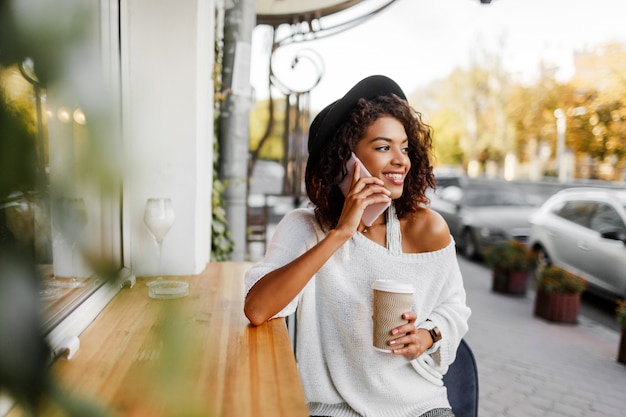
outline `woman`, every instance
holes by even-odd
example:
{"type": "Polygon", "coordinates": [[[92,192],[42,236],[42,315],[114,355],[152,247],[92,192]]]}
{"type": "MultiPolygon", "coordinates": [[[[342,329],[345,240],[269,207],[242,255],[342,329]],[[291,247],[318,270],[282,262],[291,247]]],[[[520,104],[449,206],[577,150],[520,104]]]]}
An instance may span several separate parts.
{"type": "Polygon", "coordinates": [[[307,194],[314,207],[297,209],[285,216],[276,229],[262,262],[252,267],[246,275],[247,293],[244,312],[254,326],[273,318],[285,316],[297,311],[298,332],[297,353],[298,365],[310,413],[314,416],[453,416],[441,378],[455,357],[457,347],[468,328],[467,321],[470,315],[452,238],[444,219],[427,207],[426,189],[436,186],[430,162],[431,142],[430,129],[407,103],[405,95],[396,83],[384,76],[372,76],[361,81],[343,97],[327,107],[314,119],[309,132],[309,155],[305,176],[307,194]],[[378,279],[392,279],[412,284],[416,290],[412,310],[405,313],[406,324],[390,330],[395,339],[389,342],[392,354],[380,352],[372,347],[372,283],[378,279]],[[361,178],[359,169],[354,169],[345,198],[338,185],[351,167],[345,166],[353,151],[372,176],[361,178]],[[367,226],[360,220],[367,206],[392,202],[386,212],[367,226]]]}

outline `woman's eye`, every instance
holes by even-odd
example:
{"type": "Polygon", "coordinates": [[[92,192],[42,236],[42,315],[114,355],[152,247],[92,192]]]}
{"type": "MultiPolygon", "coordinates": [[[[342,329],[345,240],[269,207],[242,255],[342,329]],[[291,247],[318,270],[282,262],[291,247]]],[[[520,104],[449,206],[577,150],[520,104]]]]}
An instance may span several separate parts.
{"type": "Polygon", "coordinates": [[[391,148],[388,146],[379,146],[381,147],[377,147],[376,150],[381,151],[387,151],[391,148]]]}
{"type": "Polygon", "coordinates": [[[404,147],[406,148],[402,148],[402,152],[408,154],[410,149],[408,148],[410,147],[404,147]]]}

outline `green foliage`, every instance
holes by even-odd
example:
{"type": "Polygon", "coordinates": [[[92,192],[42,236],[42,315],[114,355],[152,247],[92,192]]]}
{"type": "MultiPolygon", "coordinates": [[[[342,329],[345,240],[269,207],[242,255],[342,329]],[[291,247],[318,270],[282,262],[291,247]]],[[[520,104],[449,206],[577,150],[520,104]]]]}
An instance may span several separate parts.
{"type": "Polygon", "coordinates": [[[225,209],[225,202],[223,195],[226,185],[220,179],[218,171],[219,167],[219,153],[218,126],[220,111],[220,104],[226,97],[226,93],[222,92],[222,87],[221,76],[222,70],[223,44],[218,33],[216,34],[215,51],[215,61],[213,73],[214,89],[214,118],[213,167],[212,206],[211,254],[210,261],[228,261],[234,248],[234,243],[231,238],[225,209]]]}
{"type": "Polygon", "coordinates": [[[230,255],[234,248],[234,243],[231,238],[226,217],[225,202],[223,198],[223,193],[226,185],[218,178],[217,171],[215,168],[212,195],[212,238],[211,261],[226,261],[230,260],[230,255]]]}
{"type": "Polygon", "coordinates": [[[498,243],[489,248],[485,255],[485,263],[494,269],[505,271],[530,271],[534,269],[537,263],[537,258],[536,253],[520,242],[513,240],[498,243]]]}
{"type": "Polygon", "coordinates": [[[437,165],[457,166],[463,164],[464,154],[461,144],[462,138],[464,133],[463,128],[459,123],[459,119],[456,114],[448,109],[442,109],[435,112],[428,121],[435,133],[433,139],[433,147],[437,165]]]}
{"type": "MultiPolygon", "coordinates": [[[[259,159],[277,161],[282,161],[284,157],[284,145],[283,141],[285,117],[285,100],[278,100],[274,99],[274,122],[268,138],[263,143],[259,153],[259,159]]],[[[261,145],[260,143],[264,136],[269,122],[269,101],[266,100],[257,102],[250,112],[250,133],[249,148],[254,151],[261,145]]]]}
{"type": "Polygon", "coordinates": [[[539,77],[531,82],[521,82],[502,68],[496,54],[483,51],[477,46],[477,57],[468,68],[457,69],[446,77],[412,95],[409,102],[426,115],[425,120],[434,127],[434,146],[438,163],[456,165],[467,164],[489,150],[489,159],[502,165],[506,154],[513,152],[522,164],[538,159],[540,147],[549,146],[551,153],[543,168],[544,175],[554,170],[557,141],[555,109],[563,109],[566,119],[565,146],[573,151],[578,167],[584,166],[585,171],[575,172],[575,176],[618,180],[626,164],[626,81],[623,75],[626,68],[626,44],[610,44],[597,47],[596,60],[593,66],[580,64],[579,72],[571,81],[563,82],[555,78],[554,69],[544,66],[539,68],[539,77]],[[612,174],[602,170],[602,164],[616,168],[612,174]]]}
{"type": "MultiPolygon", "coordinates": [[[[33,233],[27,229],[26,236],[20,237],[29,243],[17,242],[5,230],[10,228],[6,215],[12,211],[19,211],[23,202],[28,216],[32,216],[31,208],[42,209],[47,206],[49,188],[45,168],[46,150],[38,136],[37,122],[35,104],[36,91],[39,86],[58,86],[67,74],[63,62],[70,54],[72,47],[82,43],[86,36],[83,31],[88,21],[85,17],[86,2],[20,2],[20,7],[16,8],[17,3],[0,0],[0,202],[2,202],[0,238],[0,336],[2,353],[0,357],[0,391],[16,402],[25,415],[37,415],[41,405],[50,404],[57,413],[70,416],[88,415],[97,417],[107,415],[100,406],[87,399],[65,392],[49,370],[52,353],[44,332],[44,321],[53,318],[40,302],[41,277],[36,258],[32,252],[33,233]],[[19,66],[27,56],[37,62],[37,79],[39,83],[34,87],[19,75],[19,66]],[[16,9],[21,9],[22,19],[17,18],[16,9]]],[[[101,264],[93,266],[99,274],[101,264]]],[[[80,300],[73,294],[72,304],[80,300]]],[[[88,87],[95,88],[95,82],[88,87]]]]}
{"type": "Polygon", "coordinates": [[[572,294],[580,294],[587,288],[587,284],[584,279],[563,269],[553,265],[551,265],[541,269],[539,273],[537,284],[537,288],[545,291],[549,293],[572,294]]]}
{"type": "Polygon", "coordinates": [[[623,329],[626,329],[626,299],[622,300],[618,300],[617,303],[615,310],[616,316],[616,320],[620,325],[623,329]]]}
{"type": "Polygon", "coordinates": [[[27,115],[18,113],[15,109],[8,107],[0,89],[0,153],[1,157],[0,170],[0,200],[4,200],[11,192],[19,190],[24,192],[35,189],[37,176],[36,161],[36,139],[34,133],[27,128],[27,115]]]}

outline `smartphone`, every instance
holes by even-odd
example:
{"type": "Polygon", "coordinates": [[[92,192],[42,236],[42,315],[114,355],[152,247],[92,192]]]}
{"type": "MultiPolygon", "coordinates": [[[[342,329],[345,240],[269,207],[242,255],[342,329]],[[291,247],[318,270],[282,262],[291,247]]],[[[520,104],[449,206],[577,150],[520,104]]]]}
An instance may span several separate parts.
{"type": "MultiPolygon", "coordinates": [[[[360,170],[360,177],[371,177],[371,175],[360,160],[359,160],[353,152],[350,159],[346,162],[347,175],[343,178],[339,184],[340,189],[345,196],[349,190],[353,176],[355,163],[357,163],[360,170]]],[[[390,205],[391,201],[388,202],[371,204],[366,207],[362,216],[362,221],[366,226],[370,226],[390,205]]]]}

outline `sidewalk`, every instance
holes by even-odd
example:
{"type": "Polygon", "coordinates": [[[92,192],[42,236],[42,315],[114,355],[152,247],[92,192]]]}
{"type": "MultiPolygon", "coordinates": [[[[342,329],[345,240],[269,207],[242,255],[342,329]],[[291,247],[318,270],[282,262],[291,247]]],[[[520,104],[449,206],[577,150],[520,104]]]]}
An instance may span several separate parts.
{"type": "Polygon", "coordinates": [[[480,264],[471,262],[459,257],[467,293],[468,305],[473,309],[466,338],[476,357],[479,375],[479,417],[626,417],[626,366],[616,361],[619,338],[619,333],[581,315],[577,325],[557,324],[533,316],[535,291],[529,291],[525,297],[505,295],[492,292],[490,271],[480,264]]]}

